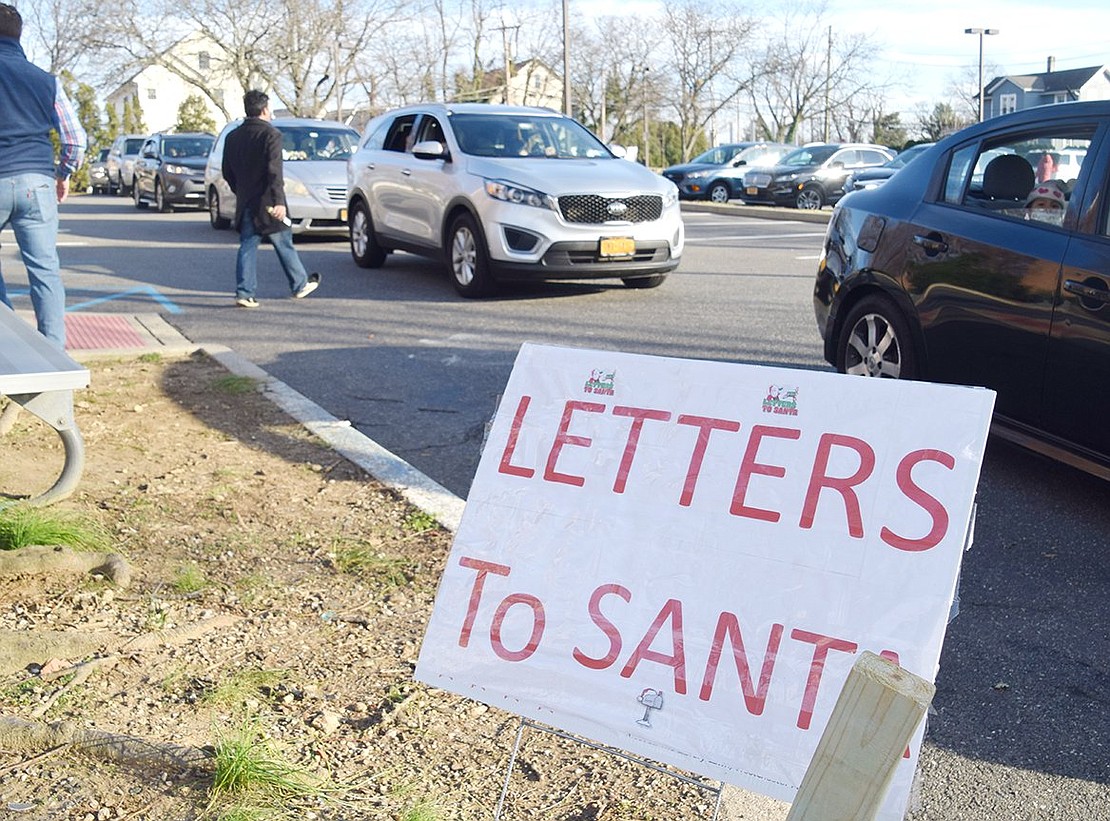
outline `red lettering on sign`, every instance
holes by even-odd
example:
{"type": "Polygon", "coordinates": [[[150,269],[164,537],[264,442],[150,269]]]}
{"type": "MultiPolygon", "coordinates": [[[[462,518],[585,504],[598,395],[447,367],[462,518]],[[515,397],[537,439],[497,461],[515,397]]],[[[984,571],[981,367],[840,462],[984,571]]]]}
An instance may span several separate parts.
{"type": "Polygon", "coordinates": [[[761,715],[764,709],[768,690],[784,628],[781,624],[772,624],[757,687],[753,687],[748,661],[737,617],[730,612],[722,612],[719,617],[704,675],[699,697],[703,701],[710,701],[719,660],[727,637],[731,642],[734,662],[739,676],[744,700],[749,713],[756,716],[761,715]]]}
{"type": "Polygon", "coordinates": [[[508,439],[498,469],[500,473],[518,476],[525,478],[531,478],[536,471],[532,468],[516,466],[511,464],[511,460],[518,442],[519,435],[522,424],[531,400],[530,396],[525,395],[521,397],[518,407],[512,422],[508,439]]]}
{"type": "Polygon", "coordinates": [[[459,563],[462,567],[478,571],[472,589],[467,611],[459,637],[459,647],[467,647],[480,602],[486,578],[491,573],[502,576],[507,576],[511,573],[509,566],[489,562],[464,556],[460,558],[459,563]]]}
{"type": "Polygon", "coordinates": [[[681,414],[677,419],[678,424],[695,426],[699,428],[698,437],[690,461],[684,485],[680,497],[679,504],[683,506],[690,506],[712,430],[738,431],[741,427],[740,423],[735,421],[693,415],[681,414]]]}
{"type": "Polygon", "coordinates": [[[622,640],[618,629],[610,620],[601,613],[600,606],[601,599],[607,595],[613,594],[619,596],[627,603],[631,601],[631,592],[626,588],[617,584],[604,584],[595,589],[589,600],[589,612],[591,619],[601,630],[609,640],[610,648],[607,654],[598,660],[588,656],[577,647],[573,649],[572,655],[574,659],[587,668],[598,670],[605,669],[612,665],[616,659],[622,647],[622,640]]]}
{"type": "Polygon", "coordinates": [[[917,504],[929,513],[933,522],[930,532],[919,539],[909,539],[896,534],[885,526],[881,528],[880,537],[887,544],[897,549],[912,552],[924,551],[936,546],[945,536],[948,528],[949,516],[943,504],[916,484],[912,478],[912,468],[921,461],[931,461],[939,463],[949,470],[955,469],[955,458],[946,452],[935,450],[919,450],[907,454],[899,463],[896,473],[897,485],[906,497],[917,504]]]}
{"type": "Polygon", "coordinates": [[[672,415],[669,411],[655,410],[622,406],[615,406],[612,411],[613,415],[618,416],[631,417],[633,421],[628,436],[625,448],[613,487],[615,493],[623,493],[626,485],[628,476],[632,466],[639,438],[645,420],[650,419],[658,421],[669,421],[672,415]]]}
{"type": "Polygon", "coordinates": [[[809,728],[821,681],[825,661],[830,650],[851,653],[855,653],[858,647],[856,643],[794,628],[791,632],[791,638],[802,642],[814,644],[814,652],[797,722],[797,727],[804,730],[809,728]]]}
{"type": "Polygon", "coordinates": [[[626,678],[631,677],[640,661],[645,660],[657,662],[673,668],[675,693],[685,694],[687,689],[682,619],[682,606],[680,601],[671,598],[664,605],[643,638],[630,656],[620,675],[626,678]],[[668,655],[650,650],[650,646],[666,621],[671,621],[672,654],[668,655]]]}
{"type": "Polygon", "coordinates": [[[825,433],[820,438],[809,483],[806,493],[799,527],[812,528],[821,489],[828,488],[837,491],[843,499],[847,518],[849,535],[856,538],[862,538],[864,534],[859,500],[853,488],[866,480],[871,474],[875,465],[875,454],[870,445],[861,439],[841,434],[825,433]],[[855,450],[859,457],[859,465],[855,473],[848,477],[828,477],[829,458],[835,445],[855,450]]]}
{"type": "Polygon", "coordinates": [[[559,428],[548,457],[544,474],[544,479],[548,481],[565,483],[581,487],[584,483],[584,477],[562,473],[556,471],[556,464],[561,451],[564,445],[571,445],[588,448],[592,445],[592,441],[589,437],[570,435],[568,431],[574,411],[581,411],[593,413],[602,413],[607,409],[604,404],[595,403],[573,400],[568,400],[565,405],[559,428]]]}
{"type": "Polygon", "coordinates": [[[774,437],[795,440],[801,437],[801,430],[759,425],[755,425],[752,429],[741,464],[730,510],[730,514],[776,523],[780,518],[780,512],[747,506],[744,502],[749,482],[752,474],[766,475],[778,478],[785,476],[786,470],[783,466],[762,464],[756,461],[759,447],[764,437],[774,437]]]}
{"type": "Polygon", "coordinates": [[[490,638],[493,651],[503,660],[516,662],[525,660],[531,656],[537,649],[545,628],[545,612],[541,601],[533,595],[524,593],[515,593],[506,597],[496,609],[490,628],[490,638]],[[533,627],[529,640],[520,651],[511,651],[504,647],[501,636],[502,625],[508,610],[516,604],[527,605],[533,612],[533,627]]]}

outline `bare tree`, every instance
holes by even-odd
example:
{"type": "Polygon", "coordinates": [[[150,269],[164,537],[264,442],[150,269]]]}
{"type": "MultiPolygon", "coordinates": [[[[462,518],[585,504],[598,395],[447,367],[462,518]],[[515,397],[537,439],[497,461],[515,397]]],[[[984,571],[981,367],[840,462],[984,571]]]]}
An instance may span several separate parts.
{"type": "Polygon", "coordinates": [[[746,89],[752,72],[742,72],[741,61],[751,46],[756,28],[755,20],[746,14],[742,5],[734,1],[711,3],[706,0],[665,0],[661,23],[670,43],[671,56],[664,66],[675,89],[671,106],[677,118],[683,159],[687,158],[708,123],[746,89]]]}
{"type": "Polygon", "coordinates": [[[886,82],[874,76],[874,55],[879,49],[864,35],[833,36],[831,27],[826,22],[824,2],[786,7],[776,32],[768,39],[764,50],[755,63],[750,92],[759,131],[766,138],[784,142],[798,142],[802,137],[803,124],[820,119],[822,136],[835,126],[840,133],[850,133],[858,128],[846,121],[853,116],[870,121],[872,111],[844,115],[849,106],[860,107],[853,101],[861,97],[877,98],[887,86],[886,82]]]}
{"type": "Polygon", "coordinates": [[[42,67],[55,74],[71,70],[75,75],[82,73],[89,56],[89,44],[92,34],[103,12],[96,0],[23,0],[18,6],[25,23],[23,36],[21,40],[29,54],[42,63],[42,67]]]}

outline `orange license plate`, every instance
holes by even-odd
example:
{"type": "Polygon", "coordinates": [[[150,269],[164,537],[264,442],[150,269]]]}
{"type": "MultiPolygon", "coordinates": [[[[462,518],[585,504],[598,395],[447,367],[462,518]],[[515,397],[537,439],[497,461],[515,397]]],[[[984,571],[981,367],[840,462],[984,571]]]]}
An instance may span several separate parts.
{"type": "Polygon", "coordinates": [[[608,237],[600,239],[600,255],[603,257],[625,257],[634,255],[635,251],[635,242],[633,238],[629,237],[608,237]]]}
{"type": "Polygon", "coordinates": [[[758,195],[758,188],[753,187],[749,187],[745,189],[745,193],[749,195],[758,195]]]}

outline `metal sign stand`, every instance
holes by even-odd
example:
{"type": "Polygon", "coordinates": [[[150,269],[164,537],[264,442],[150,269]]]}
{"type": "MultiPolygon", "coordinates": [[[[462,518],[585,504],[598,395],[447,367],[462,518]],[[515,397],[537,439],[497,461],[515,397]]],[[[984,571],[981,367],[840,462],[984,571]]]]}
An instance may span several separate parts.
{"type": "Polygon", "coordinates": [[[537,722],[522,716],[518,728],[506,772],[502,790],[495,810],[494,821],[500,821],[504,802],[507,795],[511,776],[519,750],[524,729],[528,727],[615,756],[651,769],[662,774],[689,784],[700,790],[717,795],[711,821],[717,821],[721,805],[724,784],[721,782],[715,786],[709,782],[667,769],[647,759],[633,755],[614,747],[603,745],[537,722]]]}

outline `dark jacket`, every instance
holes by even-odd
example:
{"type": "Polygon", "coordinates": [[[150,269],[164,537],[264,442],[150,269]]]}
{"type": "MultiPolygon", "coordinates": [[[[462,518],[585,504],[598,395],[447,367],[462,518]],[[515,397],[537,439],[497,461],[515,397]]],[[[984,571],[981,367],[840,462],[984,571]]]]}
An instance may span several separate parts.
{"type": "Polygon", "coordinates": [[[6,177],[31,172],[55,176],[54,150],[48,134],[51,130],[60,128],[55,108],[56,82],[55,77],[28,62],[18,40],[0,36],[0,176],[6,177]]]}
{"type": "Polygon", "coordinates": [[[266,209],[278,205],[286,205],[284,189],[281,133],[267,121],[256,117],[249,117],[228,135],[225,142],[222,164],[223,175],[236,197],[235,227],[239,227],[245,209],[250,209],[256,230],[262,234],[272,234],[289,228],[283,222],[272,217],[266,209]]]}

